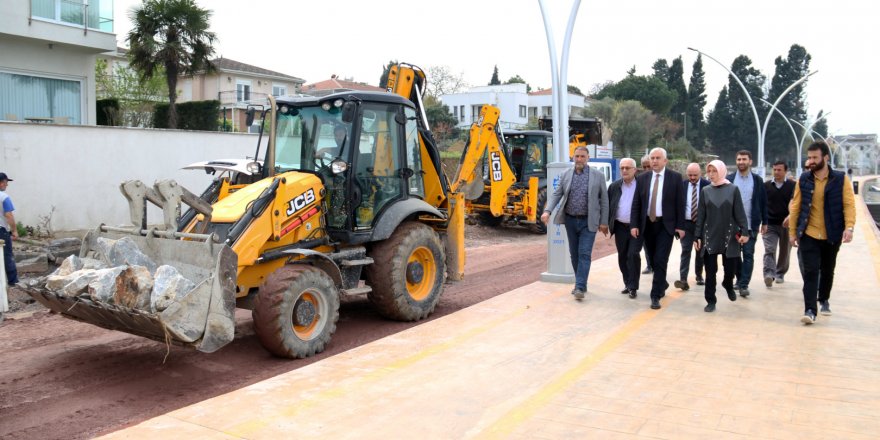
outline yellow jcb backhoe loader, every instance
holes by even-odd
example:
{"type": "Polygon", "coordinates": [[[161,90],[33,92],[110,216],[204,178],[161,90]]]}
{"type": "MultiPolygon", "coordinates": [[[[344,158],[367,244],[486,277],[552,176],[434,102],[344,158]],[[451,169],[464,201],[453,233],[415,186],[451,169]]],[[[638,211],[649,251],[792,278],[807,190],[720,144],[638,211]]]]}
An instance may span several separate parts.
{"type": "MultiPolygon", "coordinates": [[[[170,266],[196,286],[158,304],[154,285],[146,301],[120,299],[119,289],[137,293],[143,282],[120,277],[113,296],[99,295],[96,286],[65,286],[64,293],[41,285],[29,286],[28,292],[48,308],[67,317],[104,327],[212,352],[234,340],[234,308],[252,309],[254,328],[263,346],[276,356],[294,358],[307,357],[324,350],[336,328],[341,296],[365,294],[384,317],[412,322],[429,316],[440,299],[445,277],[455,281],[463,277],[465,194],[478,198],[484,189],[477,165],[488,147],[492,159],[505,160],[495,140],[499,109],[485,105],[471,131],[471,137],[457,176],[450,182],[442,172],[439,154],[431,136],[421,101],[427,84],[422,69],[401,63],[390,70],[387,92],[343,92],[321,97],[272,97],[262,115],[268,122],[268,145],[263,160],[202,162],[195,167],[220,173],[211,186],[199,197],[170,181],[160,181],[151,188],[138,181],[125,182],[121,188],[131,207],[131,226],[120,228],[101,226],[87,235],[79,255],[114,265],[120,260],[132,265],[132,258],[114,250],[128,239],[156,266],[170,266]],[[145,212],[150,203],[163,208],[164,227],[149,228],[145,212]],[[181,216],[181,203],[191,207],[181,216]]],[[[491,206],[500,206],[514,178],[505,175],[489,184],[491,206]]]]}

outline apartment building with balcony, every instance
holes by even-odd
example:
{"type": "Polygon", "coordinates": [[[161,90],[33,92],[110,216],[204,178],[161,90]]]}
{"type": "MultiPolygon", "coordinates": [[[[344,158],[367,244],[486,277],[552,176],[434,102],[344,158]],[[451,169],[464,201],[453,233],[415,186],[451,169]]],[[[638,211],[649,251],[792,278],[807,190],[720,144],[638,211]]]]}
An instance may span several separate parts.
{"type": "Polygon", "coordinates": [[[298,94],[305,81],[300,78],[255,66],[220,56],[212,61],[217,71],[209,74],[203,73],[191,76],[181,76],[178,81],[178,103],[215,99],[220,101],[221,113],[220,118],[230,121],[235,131],[248,131],[249,127],[244,127],[247,107],[252,104],[265,104],[268,96],[280,96],[298,94]]]}
{"type": "Polygon", "coordinates": [[[28,122],[95,125],[95,62],[97,54],[116,50],[116,36],[113,32],[113,0],[0,0],[0,89],[0,120],[28,122]]]}

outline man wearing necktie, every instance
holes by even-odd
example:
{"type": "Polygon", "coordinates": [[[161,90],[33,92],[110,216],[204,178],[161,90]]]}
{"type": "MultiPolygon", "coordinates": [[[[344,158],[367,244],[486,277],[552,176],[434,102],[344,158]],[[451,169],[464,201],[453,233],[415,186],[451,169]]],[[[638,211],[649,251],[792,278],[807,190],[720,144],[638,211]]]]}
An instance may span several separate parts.
{"type": "Polygon", "coordinates": [[[631,235],[636,238],[643,236],[647,252],[651,257],[653,268],[653,277],[651,293],[651,309],[661,309],[660,301],[669,285],[666,279],[668,261],[674,237],[682,238],[684,234],[684,202],[681,189],[682,174],[666,168],[668,161],[666,151],[659,147],[651,150],[649,154],[652,170],[644,173],[637,178],[637,193],[633,200],[631,212],[631,235]]]}
{"type": "MultiPolygon", "coordinates": [[[[680,279],[674,282],[675,287],[684,290],[689,290],[688,277],[693,243],[695,239],[695,228],[699,199],[704,186],[709,185],[709,181],[701,176],[700,166],[696,163],[690,163],[686,170],[687,180],[682,182],[683,198],[685,204],[684,215],[685,220],[684,225],[685,235],[681,238],[680,279]]],[[[703,269],[703,260],[701,252],[696,252],[694,267],[697,285],[705,285],[702,277],[703,269]]]]}

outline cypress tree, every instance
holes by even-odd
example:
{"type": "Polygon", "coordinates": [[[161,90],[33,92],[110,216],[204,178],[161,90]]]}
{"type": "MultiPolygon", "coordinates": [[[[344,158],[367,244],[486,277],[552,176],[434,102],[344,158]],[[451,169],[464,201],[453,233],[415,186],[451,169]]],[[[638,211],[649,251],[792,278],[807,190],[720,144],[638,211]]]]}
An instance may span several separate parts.
{"type": "Polygon", "coordinates": [[[499,78],[499,74],[497,64],[496,66],[495,64],[493,73],[490,81],[487,85],[500,85],[501,83],[499,78]]]}
{"type": "Polygon", "coordinates": [[[653,76],[661,80],[662,82],[667,83],[669,82],[669,67],[666,59],[662,58],[656,60],[652,67],[654,72],[653,76]]]}
{"type": "Polygon", "coordinates": [[[714,108],[709,114],[707,118],[707,136],[712,146],[711,150],[722,157],[722,160],[727,161],[733,157],[733,154],[737,149],[734,144],[733,135],[733,122],[729,99],[728,86],[724,86],[720,92],[714,108]]]}
{"type": "Polygon", "coordinates": [[[693,65],[692,72],[688,88],[687,109],[688,139],[694,147],[701,150],[705,147],[706,141],[706,123],[703,115],[706,103],[706,96],[705,75],[702,65],[701,53],[697,58],[693,65]]]}
{"type": "MultiPolygon", "coordinates": [[[[775,71],[770,87],[768,101],[773,102],[789,87],[808,73],[811,57],[804,47],[795,44],[790,47],[787,58],[779,57],[775,59],[775,71]]],[[[765,157],[793,157],[790,130],[786,122],[777,115],[770,119],[765,140],[765,157]]],[[[776,107],[786,116],[805,125],[807,119],[806,104],[805,82],[800,84],[783,97],[776,107]]]]}
{"type": "MultiPolygon", "coordinates": [[[[739,85],[733,77],[729,76],[728,87],[728,96],[731,121],[733,150],[746,149],[752,152],[753,158],[757,161],[758,140],[756,124],[753,111],[748,99],[739,85]]],[[[740,55],[733,62],[730,70],[742,81],[758,112],[758,117],[762,124],[768,107],[759,100],[764,96],[763,90],[766,79],[760,71],[752,66],[750,58],[744,55],[740,55]]],[[[754,166],[760,166],[756,162],[754,166]]]]}
{"type": "Polygon", "coordinates": [[[668,72],[668,77],[667,86],[676,96],[676,101],[670,110],[669,116],[672,121],[683,124],[683,118],[687,108],[687,102],[688,92],[683,79],[683,63],[680,56],[673,60],[668,72]]]}

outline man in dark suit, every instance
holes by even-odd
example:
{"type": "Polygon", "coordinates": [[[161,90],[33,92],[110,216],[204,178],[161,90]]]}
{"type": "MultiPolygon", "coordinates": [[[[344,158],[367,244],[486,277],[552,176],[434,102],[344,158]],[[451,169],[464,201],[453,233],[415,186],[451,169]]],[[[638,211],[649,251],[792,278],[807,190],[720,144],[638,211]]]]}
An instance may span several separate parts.
{"type": "Polygon", "coordinates": [[[693,243],[695,239],[695,228],[697,217],[697,211],[702,188],[711,183],[706,179],[701,177],[700,165],[696,163],[690,163],[686,170],[687,180],[683,181],[681,187],[684,204],[685,234],[681,239],[680,278],[674,282],[675,287],[686,291],[690,287],[687,281],[689,272],[691,253],[695,253],[694,271],[697,285],[705,285],[702,275],[703,269],[703,259],[701,253],[693,251],[693,243]]]}
{"type": "Polygon", "coordinates": [[[608,189],[609,209],[609,223],[611,234],[614,238],[618,256],[618,265],[623,278],[624,288],[620,293],[628,294],[629,298],[636,299],[640,275],[640,254],[643,243],[643,239],[633,237],[630,233],[630,226],[632,201],[636,194],[636,162],[630,158],[620,159],[619,168],[622,177],[611,184],[608,189]]]}
{"type": "Polygon", "coordinates": [[[631,210],[631,235],[635,238],[643,237],[647,252],[651,257],[653,268],[653,277],[651,293],[651,309],[661,309],[660,301],[669,285],[666,280],[668,260],[673,240],[676,235],[680,238],[684,236],[684,204],[682,198],[681,183],[683,179],[681,174],[666,168],[668,161],[666,151],[660,147],[650,150],[649,157],[651,161],[652,171],[644,173],[637,178],[637,191],[631,210]]]}

